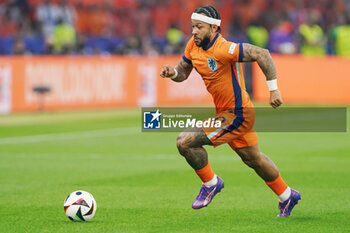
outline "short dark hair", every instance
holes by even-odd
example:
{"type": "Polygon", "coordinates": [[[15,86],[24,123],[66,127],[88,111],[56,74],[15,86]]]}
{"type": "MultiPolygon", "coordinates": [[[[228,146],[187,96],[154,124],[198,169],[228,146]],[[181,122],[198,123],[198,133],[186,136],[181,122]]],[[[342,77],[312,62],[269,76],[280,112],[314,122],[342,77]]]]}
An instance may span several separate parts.
{"type": "MultiPolygon", "coordinates": [[[[221,21],[221,17],[219,13],[216,8],[210,5],[205,5],[196,9],[194,12],[195,13],[201,14],[201,13],[206,15],[207,16],[216,19],[220,19],[221,21]]],[[[222,27],[218,26],[217,32],[221,32],[221,28],[222,27]]]]}

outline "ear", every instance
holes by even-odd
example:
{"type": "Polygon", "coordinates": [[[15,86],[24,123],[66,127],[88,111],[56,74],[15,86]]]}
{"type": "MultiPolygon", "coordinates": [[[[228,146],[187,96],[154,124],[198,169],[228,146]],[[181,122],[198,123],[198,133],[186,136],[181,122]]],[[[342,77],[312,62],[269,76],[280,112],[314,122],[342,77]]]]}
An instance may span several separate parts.
{"type": "Polygon", "coordinates": [[[214,24],[210,25],[212,26],[212,29],[215,33],[218,29],[218,26],[214,24]]]}

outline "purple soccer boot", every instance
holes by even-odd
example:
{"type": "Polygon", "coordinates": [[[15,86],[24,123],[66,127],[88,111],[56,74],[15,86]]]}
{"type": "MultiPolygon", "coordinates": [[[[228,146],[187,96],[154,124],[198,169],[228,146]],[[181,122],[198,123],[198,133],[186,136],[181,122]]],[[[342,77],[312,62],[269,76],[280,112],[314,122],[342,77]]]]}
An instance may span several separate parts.
{"type": "Polygon", "coordinates": [[[221,178],[217,176],[217,184],[213,186],[209,187],[203,184],[198,195],[192,205],[192,208],[195,209],[199,209],[205,207],[210,204],[215,195],[221,191],[224,187],[224,183],[222,179],[221,178]]]}
{"type": "Polygon", "coordinates": [[[283,202],[279,202],[280,215],[279,213],[277,216],[278,217],[289,217],[291,214],[291,212],[295,205],[298,204],[298,201],[301,200],[301,196],[299,192],[295,190],[291,189],[291,194],[289,198],[285,201],[283,202]]]}

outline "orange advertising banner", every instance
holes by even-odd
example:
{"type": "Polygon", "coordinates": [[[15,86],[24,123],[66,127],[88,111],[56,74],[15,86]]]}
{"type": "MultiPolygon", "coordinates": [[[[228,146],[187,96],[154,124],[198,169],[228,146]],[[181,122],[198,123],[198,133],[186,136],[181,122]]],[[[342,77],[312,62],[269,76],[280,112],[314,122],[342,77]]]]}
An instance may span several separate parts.
{"type": "Polygon", "coordinates": [[[53,110],[58,109],[72,109],[123,106],[131,106],[136,104],[136,95],[134,85],[136,84],[134,79],[128,80],[128,72],[132,72],[131,63],[118,59],[105,59],[97,57],[18,57],[11,58],[12,76],[12,112],[38,110],[39,98],[43,98],[45,109],[53,110]],[[50,92],[41,96],[32,90],[36,87],[46,87],[50,88],[50,92]]]}
{"type": "MultiPolygon", "coordinates": [[[[98,56],[87,57],[79,56],[26,56],[0,57],[0,113],[35,111],[43,107],[47,110],[87,109],[126,107],[172,106],[177,105],[212,105],[212,99],[206,90],[200,75],[194,70],[186,81],[178,83],[160,77],[159,72],[164,64],[177,65],[182,56],[175,56],[161,56],[157,57],[109,56],[104,57],[98,56]],[[39,87],[49,87],[50,92],[43,94],[39,94],[32,89],[39,87]]],[[[350,104],[350,76],[346,71],[350,64],[350,59],[345,59],[334,57],[323,57],[311,58],[299,56],[289,56],[273,55],[278,74],[278,84],[285,103],[310,104],[350,104]]],[[[257,65],[253,65],[253,96],[256,101],[268,101],[269,93],[266,84],[265,77],[257,65]]]]}
{"type": "MultiPolygon", "coordinates": [[[[350,105],[350,75],[348,71],[350,66],[350,59],[342,58],[333,56],[325,57],[307,57],[299,55],[292,56],[274,55],[273,59],[277,68],[278,86],[282,94],[282,97],[285,103],[308,104],[341,104],[350,105]]],[[[269,92],[266,83],[266,78],[256,63],[253,67],[253,97],[255,101],[267,102],[269,99],[269,92]]]]}
{"type": "Polygon", "coordinates": [[[27,57],[0,57],[0,81],[2,85],[0,92],[0,113],[13,112],[36,111],[42,107],[49,110],[86,109],[126,107],[186,104],[211,104],[211,98],[206,91],[203,82],[197,73],[193,72],[188,80],[180,84],[161,78],[159,74],[161,67],[167,63],[175,66],[179,61],[180,56],[151,58],[147,57],[111,56],[105,57],[53,56],[27,57]],[[48,93],[40,94],[33,90],[38,87],[50,88],[48,93]]]}

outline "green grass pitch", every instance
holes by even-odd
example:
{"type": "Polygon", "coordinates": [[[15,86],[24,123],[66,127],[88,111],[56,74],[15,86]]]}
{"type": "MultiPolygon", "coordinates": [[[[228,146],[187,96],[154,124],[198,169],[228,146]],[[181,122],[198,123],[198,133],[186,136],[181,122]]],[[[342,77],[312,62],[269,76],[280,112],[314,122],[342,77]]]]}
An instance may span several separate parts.
{"type": "Polygon", "coordinates": [[[191,205],[200,188],[201,183],[192,170],[178,153],[175,142],[177,133],[140,133],[141,122],[139,110],[113,110],[57,113],[37,113],[0,116],[0,232],[152,232],[298,232],[350,232],[350,133],[259,133],[260,147],[277,165],[285,181],[292,187],[300,191],[302,195],[302,201],[295,208],[290,218],[278,219],[277,198],[254,172],[242,163],[231,149],[225,145],[215,149],[207,147],[212,167],[225,181],[223,192],[217,195],[209,206],[200,210],[191,210],[191,205]],[[79,189],[86,190],[94,195],[98,206],[96,215],[91,222],[83,223],[71,222],[65,215],[63,209],[63,201],[69,193],[79,189]]]}

